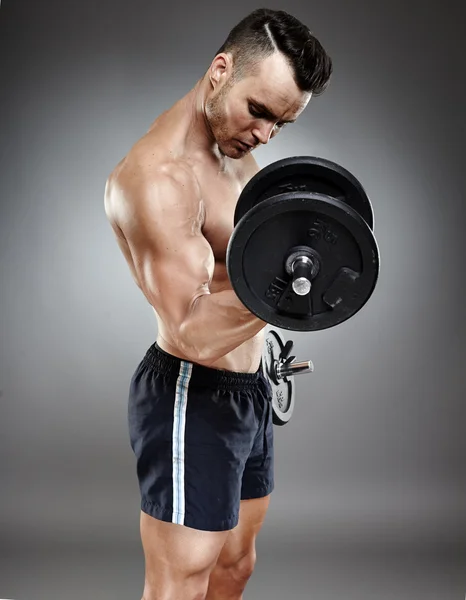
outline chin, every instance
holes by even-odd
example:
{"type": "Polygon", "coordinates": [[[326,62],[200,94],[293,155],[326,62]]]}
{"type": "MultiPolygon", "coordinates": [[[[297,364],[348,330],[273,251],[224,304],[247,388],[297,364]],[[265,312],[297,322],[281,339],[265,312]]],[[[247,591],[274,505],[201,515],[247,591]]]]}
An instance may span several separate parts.
{"type": "Polygon", "coordinates": [[[232,159],[238,159],[243,157],[246,154],[232,144],[225,144],[217,142],[218,148],[222,155],[232,159]]]}
{"type": "Polygon", "coordinates": [[[244,157],[247,153],[239,150],[234,149],[228,154],[225,155],[232,159],[240,159],[244,157]]]}

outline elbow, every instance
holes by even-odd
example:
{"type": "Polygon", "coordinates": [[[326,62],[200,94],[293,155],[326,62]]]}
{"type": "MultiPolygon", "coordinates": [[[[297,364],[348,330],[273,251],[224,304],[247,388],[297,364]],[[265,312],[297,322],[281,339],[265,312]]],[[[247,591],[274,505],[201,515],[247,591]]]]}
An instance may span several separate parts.
{"type": "Polygon", "coordinates": [[[186,335],[186,329],[182,326],[176,338],[176,346],[187,360],[191,362],[208,366],[215,362],[216,358],[210,348],[201,343],[197,344],[195,339],[190,336],[186,335]]]}
{"type": "Polygon", "coordinates": [[[188,323],[183,323],[179,329],[176,338],[176,343],[178,348],[188,361],[208,367],[214,364],[220,357],[215,348],[215,344],[206,344],[204,336],[196,335],[196,331],[191,328],[188,323]]]}
{"type": "Polygon", "coordinates": [[[186,338],[181,334],[176,338],[176,346],[179,350],[181,354],[187,361],[195,363],[199,363],[201,359],[199,349],[194,345],[186,340],[186,338]]]}

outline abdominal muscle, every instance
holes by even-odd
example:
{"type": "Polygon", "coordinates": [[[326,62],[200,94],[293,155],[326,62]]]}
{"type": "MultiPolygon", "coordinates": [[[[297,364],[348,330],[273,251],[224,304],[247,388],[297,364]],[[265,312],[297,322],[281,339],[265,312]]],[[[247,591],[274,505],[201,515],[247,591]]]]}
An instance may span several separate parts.
{"type": "MultiPolygon", "coordinates": [[[[205,365],[215,369],[220,369],[234,372],[249,373],[254,373],[259,369],[264,341],[264,329],[262,331],[213,363],[205,365]]],[[[157,319],[158,327],[157,344],[161,349],[170,354],[184,360],[189,360],[179,349],[169,333],[169,329],[165,325],[157,312],[153,309],[157,319]]],[[[216,262],[214,274],[209,286],[211,294],[232,288],[228,276],[225,264],[216,262]]]]}

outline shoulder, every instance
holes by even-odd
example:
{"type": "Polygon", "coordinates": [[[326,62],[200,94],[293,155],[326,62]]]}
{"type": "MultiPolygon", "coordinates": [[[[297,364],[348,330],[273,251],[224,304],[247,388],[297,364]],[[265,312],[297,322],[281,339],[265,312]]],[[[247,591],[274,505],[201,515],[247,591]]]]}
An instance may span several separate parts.
{"type": "Polygon", "coordinates": [[[197,180],[193,168],[183,157],[175,155],[171,148],[159,143],[143,139],[133,147],[125,159],[121,167],[116,174],[119,184],[125,187],[136,187],[140,190],[148,186],[170,186],[177,189],[185,189],[190,190],[196,188],[197,180]]]}
{"type": "Polygon", "coordinates": [[[149,152],[146,148],[136,145],[116,168],[109,177],[106,188],[106,202],[117,221],[124,216],[126,220],[130,213],[162,210],[165,212],[171,210],[179,211],[195,209],[201,196],[198,182],[193,169],[183,158],[174,158],[163,148],[153,146],[149,152]]]}

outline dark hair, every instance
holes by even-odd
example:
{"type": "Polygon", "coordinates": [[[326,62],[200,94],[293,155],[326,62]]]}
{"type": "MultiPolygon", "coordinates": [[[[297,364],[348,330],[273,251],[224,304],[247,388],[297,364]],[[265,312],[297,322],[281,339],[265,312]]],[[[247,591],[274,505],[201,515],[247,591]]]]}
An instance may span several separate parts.
{"type": "Polygon", "coordinates": [[[258,62],[271,55],[278,50],[285,56],[293,70],[296,83],[302,91],[311,92],[316,96],[322,93],[326,88],[333,70],[331,59],[318,41],[307,27],[296,18],[286,12],[263,8],[255,10],[237,24],[230,32],[226,40],[217,53],[229,52],[233,55],[234,73],[234,79],[238,80],[245,76],[258,62]]]}

